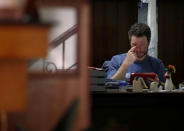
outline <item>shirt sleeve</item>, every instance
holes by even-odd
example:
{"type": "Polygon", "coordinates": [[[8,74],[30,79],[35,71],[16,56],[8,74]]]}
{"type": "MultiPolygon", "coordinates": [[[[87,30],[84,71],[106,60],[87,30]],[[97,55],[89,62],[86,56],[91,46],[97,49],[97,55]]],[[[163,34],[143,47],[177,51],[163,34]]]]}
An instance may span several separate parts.
{"type": "Polygon", "coordinates": [[[165,67],[162,61],[160,61],[158,73],[159,78],[161,82],[165,82],[165,76],[164,78],[165,72],[165,67]]]}
{"type": "Polygon", "coordinates": [[[113,56],[109,64],[109,68],[107,74],[107,79],[109,79],[116,73],[119,68],[119,62],[117,57],[115,56],[113,56]]]}

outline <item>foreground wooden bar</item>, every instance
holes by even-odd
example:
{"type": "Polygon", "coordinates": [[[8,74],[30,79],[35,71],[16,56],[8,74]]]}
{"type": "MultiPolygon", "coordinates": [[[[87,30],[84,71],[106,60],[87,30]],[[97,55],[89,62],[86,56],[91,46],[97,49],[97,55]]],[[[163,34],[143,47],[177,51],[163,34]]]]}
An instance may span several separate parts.
{"type": "Polygon", "coordinates": [[[1,115],[0,113],[1,118],[0,125],[1,129],[0,130],[4,131],[9,130],[10,126],[12,126],[8,124],[8,113],[26,112],[28,108],[28,87],[27,89],[28,81],[28,60],[42,57],[46,56],[48,43],[47,44],[48,38],[49,26],[41,26],[37,24],[10,23],[0,23],[0,40],[1,38],[0,47],[0,73],[1,71],[0,80],[0,109],[1,115]]]}
{"type": "MultiPolygon", "coordinates": [[[[74,116],[74,120],[71,126],[72,129],[77,131],[82,130],[89,128],[90,122],[90,104],[88,82],[88,75],[89,53],[89,39],[90,41],[89,26],[90,20],[88,19],[90,12],[88,4],[82,4],[80,10],[81,14],[79,16],[79,35],[78,52],[78,66],[77,70],[73,73],[69,73],[63,72],[54,74],[36,73],[27,73],[27,68],[26,71],[27,82],[26,84],[28,88],[23,87],[21,91],[22,93],[27,92],[26,96],[21,98],[21,104],[22,108],[17,113],[14,106],[14,111],[8,112],[7,120],[8,122],[8,130],[12,130],[21,129],[29,131],[34,131],[32,130],[41,131],[48,131],[58,129],[57,127],[60,126],[60,122],[67,114],[74,102],[77,101],[76,112],[74,116]]],[[[43,45],[39,47],[42,53],[41,54],[37,52],[36,44],[33,44],[34,49],[26,48],[25,44],[21,43],[29,52],[23,51],[21,54],[19,51],[15,51],[11,54],[2,53],[2,56],[6,56],[8,59],[17,61],[18,60],[26,60],[29,56],[32,51],[36,54],[41,56],[45,56],[45,50],[43,48],[48,49],[43,45]],[[14,60],[13,58],[14,56],[20,56],[14,60]]],[[[40,30],[48,27],[38,27],[40,30]]],[[[6,40],[7,43],[11,43],[11,40],[6,40]]],[[[46,41],[39,40],[39,43],[46,41]]],[[[10,47],[5,46],[5,50],[10,47]]],[[[33,40],[37,41],[38,37],[33,40]]],[[[33,56],[30,58],[34,58],[37,56],[33,56]]],[[[9,89],[5,92],[8,93],[9,89]]],[[[46,33],[41,32],[45,35],[46,33]]],[[[30,42],[32,40],[29,38],[30,42]]],[[[39,32],[35,32],[35,34],[39,32]]],[[[23,36],[26,34],[22,34],[23,36]]],[[[25,36],[29,36],[28,34],[25,36]]],[[[65,124],[66,126],[69,124],[65,124]]],[[[6,104],[6,102],[3,103],[6,104]]]]}
{"type": "Polygon", "coordinates": [[[1,23],[0,26],[0,37],[1,41],[0,46],[0,73],[1,71],[0,80],[0,110],[11,111],[21,111],[26,109],[27,105],[27,84],[28,79],[27,62],[29,59],[33,59],[43,57],[46,55],[48,43],[47,44],[48,38],[48,36],[49,26],[40,26],[36,24],[31,24],[11,23],[1,23]]]}

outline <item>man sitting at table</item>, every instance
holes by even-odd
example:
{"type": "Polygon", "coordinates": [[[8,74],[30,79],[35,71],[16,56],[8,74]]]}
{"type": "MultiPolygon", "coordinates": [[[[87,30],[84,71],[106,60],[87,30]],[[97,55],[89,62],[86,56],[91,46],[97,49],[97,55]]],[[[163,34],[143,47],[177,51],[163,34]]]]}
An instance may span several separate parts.
{"type": "Polygon", "coordinates": [[[128,32],[130,43],[131,48],[130,49],[127,53],[125,53],[113,56],[109,64],[109,66],[107,74],[107,79],[120,80],[124,80],[129,81],[131,72],[132,73],[156,73],[157,75],[155,81],[161,82],[165,82],[165,78],[164,76],[165,72],[165,68],[161,60],[147,55],[148,49],[149,44],[151,36],[151,31],[148,25],[147,25],[143,23],[137,23],[133,25],[132,25],[129,31],[128,32]]]}

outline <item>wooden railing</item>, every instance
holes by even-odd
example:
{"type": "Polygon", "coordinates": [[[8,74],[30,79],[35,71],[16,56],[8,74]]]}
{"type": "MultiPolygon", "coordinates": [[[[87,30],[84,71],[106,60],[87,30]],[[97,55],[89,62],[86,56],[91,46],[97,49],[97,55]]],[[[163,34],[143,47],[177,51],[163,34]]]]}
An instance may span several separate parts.
{"type": "MultiPolygon", "coordinates": [[[[75,34],[77,33],[78,29],[78,25],[75,25],[73,26],[63,33],[56,38],[52,41],[50,42],[49,47],[51,50],[62,44],[63,44],[62,51],[62,69],[64,69],[65,61],[65,45],[66,45],[65,41],[75,34]]],[[[52,63],[53,64],[55,63],[49,62],[45,62],[45,61],[44,59],[43,66],[43,71],[49,71],[45,68],[47,68],[46,64],[47,65],[52,63]]],[[[70,66],[67,70],[69,70],[73,68],[73,67],[77,65],[77,63],[72,63],[74,64],[70,66]]],[[[30,61],[29,65],[33,65],[36,61],[37,60],[34,60],[30,61]]],[[[56,65],[54,65],[56,67],[57,69],[56,65]]]]}
{"type": "Polygon", "coordinates": [[[49,46],[52,46],[50,47],[54,48],[61,44],[61,43],[65,43],[66,40],[76,33],[77,33],[77,25],[75,25],[73,26],[63,33],[56,38],[51,42],[49,46]]]}
{"type": "MultiPolygon", "coordinates": [[[[77,27],[79,26],[75,25],[73,26],[66,31],[60,35],[55,39],[51,42],[49,46],[51,47],[51,49],[55,48],[61,44],[63,44],[62,51],[62,61],[63,59],[62,65],[62,69],[64,69],[65,61],[65,43],[66,45],[65,41],[72,36],[77,33],[77,27]]],[[[76,63],[75,63],[71,66],[76,65],[76,63]]]]}

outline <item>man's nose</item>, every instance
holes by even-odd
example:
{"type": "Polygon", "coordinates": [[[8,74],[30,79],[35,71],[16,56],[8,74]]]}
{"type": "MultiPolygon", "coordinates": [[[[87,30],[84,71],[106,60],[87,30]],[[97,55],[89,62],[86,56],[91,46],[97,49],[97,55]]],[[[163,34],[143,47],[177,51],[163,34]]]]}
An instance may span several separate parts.
{"type": "Polygon", "coordinates": [[[138,45],[136,48],[136,51],[140,51],[140,47],[138,45]]]}

